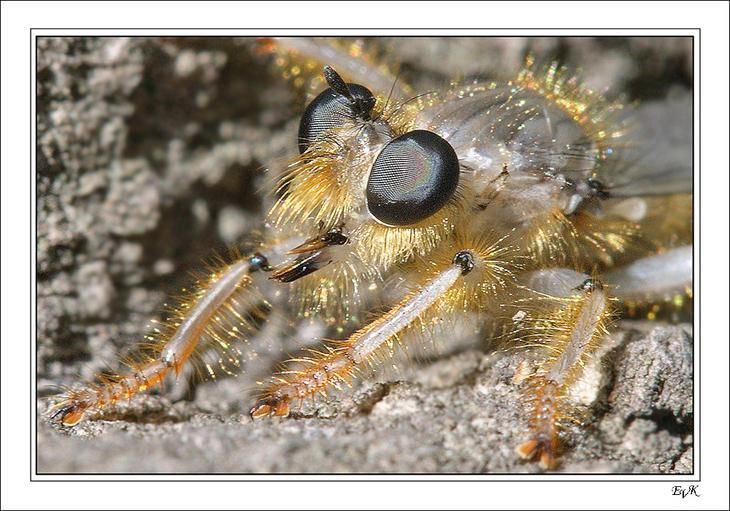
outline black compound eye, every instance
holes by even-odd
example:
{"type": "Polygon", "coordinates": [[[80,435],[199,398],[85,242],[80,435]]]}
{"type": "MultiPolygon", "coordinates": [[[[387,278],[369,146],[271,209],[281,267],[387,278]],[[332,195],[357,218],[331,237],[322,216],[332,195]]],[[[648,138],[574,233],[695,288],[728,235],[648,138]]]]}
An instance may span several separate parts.
{"type": "Polygon", "coordinates": [[[376,101],[372,93],[366,88],[358,84],[351,83],[346,85],[346,90],[350,92],[351,98],[341,94],[330,87],[318,95],[307,107],[300,121],[298,140],[300,155],[308,148],[312,141],[316,140],[323,132],[329,129],[342,126],[347,122],[356,119],[368,120],[376,101]]]}
{"type": "Polygon", "coordinates": [[[383,224],[400,226],[414,224],[439,211],[454,194],[458,185],[460,169],[458,158],[454,150],[448,142],[434,133],[426,130],[415,130],[394,139],[384,147],[374,162],[367,184],[366,193],[369,212],[383,224]]]}

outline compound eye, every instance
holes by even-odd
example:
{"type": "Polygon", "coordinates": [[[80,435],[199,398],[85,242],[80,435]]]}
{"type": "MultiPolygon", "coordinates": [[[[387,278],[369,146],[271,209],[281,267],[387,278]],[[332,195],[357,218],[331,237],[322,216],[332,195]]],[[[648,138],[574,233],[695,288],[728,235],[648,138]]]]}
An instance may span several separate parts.
{"type": "Polygon", "coordinates": [[[310,144],[324,132],[329,129],[342,126],[349,121],[357,119],[368,120],[376,101],[372,93],[366,88],[358,84],[352,83],[345,85],[351,96],[351,98],[337,92],[330,87],[318,95],[307,107],[300,121],[298,140],[300,154],[307,150],[310,144]]]}
{"type": "Polygon", "coordinates": [[[414,130],[394,139],[385,146],[377,157],[371,170],[366,189],[366,195],[369,212],[379,221],[388,225],[401,226],[414,224],[439,211],[454,194],[458,185],[460,168],[458,158],[454,150],[448,142],[434,133],[426,130],[414,130]]]}

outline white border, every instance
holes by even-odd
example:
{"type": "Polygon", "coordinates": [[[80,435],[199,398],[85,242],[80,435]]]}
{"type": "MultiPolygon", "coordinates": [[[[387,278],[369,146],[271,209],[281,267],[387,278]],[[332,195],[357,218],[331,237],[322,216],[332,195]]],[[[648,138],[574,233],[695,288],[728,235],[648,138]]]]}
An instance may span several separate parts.
{"type": "MultiPolygon", "coordinates": [[[[456,3],[373,5],[353,16],[353,6],[335,3],[313,5],[229,4],[115,4],[3,4],[2,20],[2,250],[2,404],[2,508],[65,507],[75,508],[120,507],[198,508],[219,507],[381,507],[439,508],[466,507],[603,508],[616,506],[645,508],[726,507],[727,482],[727,212],[715,210],[727,206],[727,5],[715,4],[560,4],[456,3]],[[696,186],[697,194],[705,192],[702,222],[704,276],[711,275],[703,308],[703,326],[716,338],[703,344],[703,439],[714,447],[703,451],[702,498],[682,500],[669,494],[673,479],[636,484],[656,476],[632,476],[633,483],[595,483],[544,485],[560,479],[559,475],[540,476],[530,483],[489,484],[449,482],[461,476],[405,476],[433,481],[434,485],[342,482],[338,477],[314,476],[341,481],[335,484],[311,483],[245,483],[245,487],[201,482],[192,489],[184,483],[28,483],[28,432],[35,436],[35,423],[26,424],[28,394],[16,391],[28,381],[27,364],[30,320],[27,311],[30,301],[27,276],[28,260],[35,267],[28,245],[30,219],[25,218],[28,181],[29,124],[27,102],[29,87],[29,27],[113,25],[213,26],[234,19],[263,26],[293,26],[307,20],[311,26],[399,26],[409,22],[427,26],[425,14],[438,26],[458,26],[482,20],[485,26],[500,20],[506,25],[642,26],[650,22],[667,26],[702,26],[702,95],[709,107],[703,113],[702,161],[704,168],[716,170],[703,180],[704,190],[696,186]]],[[[614,30],[501,30],[488,32],[444,30],[424,30],[422,34],[461,35],[618,35],[614,30]]],[[[262,30],[214,31],[215,36],[262,34],[262,30]]],[[[688,30],[664,30],[651,35],[688,35],[688,30]]],[[[128,35],[161,34],[161,30],[130,30],[128,35]]],[[[484,476],[485,480],[495,483],[520,477],[484,476]]],[[[161,479],[157,476],[124,476],[131,481],[161,479]]],[[[646,30],[622,30],[619,35],[642,35],[646,30]]],[[[358,33],[386,34],[394,32],[354,29],[358,33]]],[[[384,479],[380,476],[347,476],[348,479],[384,479]]],[[[589,476],[564,476],[574,480],[599,479],[589,476]]],[[[276,32],[280,35],[302,34],[302,30],[276,32]]],[[[700,61],[696,52],[695,71],[698,79],[700,61]]],[[[183,33],[202,34],[206,31],[196,30],[183,33]]],[[[701,106],[696,102],[696,122],[701,106]]],[[[698,327],[694,338],[702,339],[698,327]]],[[[278,480],[282,476],[259,476],[278,480]]]]}
{"type": "MultiPolygon", "coordinates": [[[[411,475],[394,474],[372,475],[344,474],[336,478],[351,481],[403,480],[416,481],[429,481],[440,479],[455,481],[531,481],[535,480],[554,481],[641,481],[650,482],[680,481],[696,482],[700,479],[699,468],[699,456],[695,455],[693,462],[695,466],[694,474],[687,475],[637,474],[514,474],[510,475],[488,474],[425,474],[411,475]]],[[[178,481],[223,480],[246,481],[254,480],[271,481],[289,480],[300,481],[314,481],[336,476],[309,475],[261,474],[233,474],[181,476],[177,474],[121,475],[57,475],[35,474],[32,479],[40,481],[116,480],[125,481],[159,480],[178,481]]],[[[311,32],[319,34],[323,31],[309,31],[298,29],[285,29],[241,30],[225,29],[212,31],[186,30],[163,31],[170,35],[188,35],[247,36],[261,35],[274,36],[301,36],[311,32]]],[[[417,32],[423,35],[452,35],[456,36],[501,35],[519,36],[542,34],[548,36],[575,35],[577,31],[483,31],[429,30],[417,32]]],[[[699,54],[698,30],[685,29],[681,30],[653,32],[631,30],[626,34],[622,30],[620,35],[651,35],[695,36],[695,63],[699,54]]],[[[67,36],[71,33],[78,36],[102,35],[105,31],[93,30],[33,29],[33,36],[67,36]]],[[[113,29],[114,36],[159,36],[158,30],[113,29]]],[[[345,30],[327,31],[328,35],[340,35],[357,33],[358,35],[381,34],[377,31],[345,30]]],[[[695,423],[694,433],[695,445],[699,445],[699,426],[695,423]]],[[[698,101],[698,85],[699,73],[696,69],[695,84],[695,101],[698,101]]],[[[699,374],[700,357],[696,356],[694,360],[695,374],[699,374]]],[[[380,31],[393,35],[404,35],[404,30],[380,31]]],[[[694,190],[699,190],[699,172],[695,172],[694,190]]],[[[699,402],[699,381],[695,387],[695,403],[699,402]]],[[[33,210],[35,210],[35,181],[32,185],[33,210]]],[[[695,282],[699,282],[699,265],[695,265],[695,282]]],[[[699,298],[695,303],[695,318],[699,317],[699,298]]],[[[35,39],[31,66],[35,67],[35,39]]],[[[615,31],[603,30],[604,35],[617,35],[615,31]]],[[[699,109],[695,108],[695,125],[699,125],[697,121],[699,109]]],[[[33,467],[35,473],[35,453],[32,448],[33,467]]],[[[695,154],[695,168],[699,168],[697,160],[700,154],[695,154]]],[[[35,169],[35,153],[32,153],[32,164],[35,169]]],[[[34,423],[31,431],[34,438],[36,433],[34,423]]],[[[35,142],[35,124],[31,128],[35,142]]],[[[699,339],[699,327],[695,332],[695,338],[699,339]]],[[[35,323],[35,300],[32,319],[35,323]]],[[[696,417],[700,417],[700,411],[695,409],[696,417]]],[[[33,83],[33,97],[35,97],[35,83],[33,83]]],[[[31,115],[35,118],[35,104],[31,115]]],[[[406,35],[415,35],[409,30],[406,35]]],[[[33,231],[36,224],[33,217],[33,231]]],[[[696,242],[695,251],[700,246],[696,242]]]]}

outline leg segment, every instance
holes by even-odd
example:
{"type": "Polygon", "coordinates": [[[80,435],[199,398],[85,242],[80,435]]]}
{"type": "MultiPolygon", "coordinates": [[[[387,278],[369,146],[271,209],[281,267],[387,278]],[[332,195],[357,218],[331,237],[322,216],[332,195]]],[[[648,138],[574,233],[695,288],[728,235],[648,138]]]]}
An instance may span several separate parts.
{"type": "Polygon", "coordinates": [[[668,317],[675,321],[687,316],[692,307],[693,257],[693,246],[682,246],[667,250],[661,253],[639,259],[623,267],[610,271],[605,275],[606,281],[610,284],[612,292],[622,303],[628,317],[638,317],[642,315],[651,320],[661,317],[668,317]]]}
{"type": "Polygon", "coordinates": [[[311,92],[320,90],[324,85],[321,72],[322,66],[326,64],[336,69],[348,80],[378,91],[392,91],[393,99],[402,99],[412,94],[412,89],[401,81],[396,80],[396,73],[375,58],[376,48],[364,41],[318,38],[298,38],[278,37],[263,40],[262,49],[266,52],[271,52],[277,55],[277,64],[284,68],[285,75],[293,78],[295,86],[303,86],[311,92]]]}
{"type": "Polygon", "coordinates": [[[527,328],[529,335],[545,347],[547,355],[540,362],[537,370],[527,383],[526,400],[530,415],[531,438],[516,447],[517,454],[526,460],[539,457],[541,466],[547,470],[557,466],[556,457],[560,447],[559,435],[561,422],[570,416],[570,409],[567,400],[570,387],[581,375],[586,362],[594,355],[606,333],[606,326],[612,316],[610,300],[602,283],[596,279],[586,278],[574,291],[572,296],[549,299],[557,304],[552,310],[532,319],[533,325],[527,328]]]}
{"type": "MultiPolygon", "coordinates": [[[[161,385],[170,373],[177,376],[195,353],[203,347],[212,347],[223,353],[226,360],[234,365],[238,365],[238,360],[230,351],[236,342],[244,341],[254,329],[255,319],[261,314],[260,305],[264,302],[253,283],[252,273],[262,270],[272,271],[271,263],[278,264],[288,251],[302,240],[294,239],[271,246],[269,259],[259,254],[238,260],[213,272],[199,282],[197,289],[172,310],[171,316],[157,328],[149,343],[135,359],[125,362],[129,369],[126,373],[99,377],[97,382],[78,389],[71,389],[60,395],[49,411],[50,420],[57,420],[67,426],[74,426],[90,413],[104,411],[123,400],[129,400],[135,395],[161,385]]],[[[215,375],[213,368],[206,364],[207,371],[211,376],[215,375]]]]}
{"type": "Polygon", "coordinates": [[[251,417],[255,418],[272,415],[279,416],[288,416],[292,401],[300,402],[319,393],[324,395],[330,387],[341,388],[341,384],[348,385],[358,372],[375,357],[383,353],[382,348],[395,339],[418,320],[464,276],[474,268],[474,261],[471,252],[463,251],[456,254],[451,265],[438,273],[418,291],[409,295],[380,318],[356,332],[348,339],[333,347],[328,347],[322,352],[314,352],[314,357],[294,359],[290,361],[302,364],[301,368],[282,371],[274,377],[262,397],[250,410],[251,417]]]}
{"type": "MultiPolygon", "coordinates": [[[[60,420],[65,426],[73,426],[83,419],[88,411],[101,411],[122,400],[129,400],[135,395],[161,384],[172,370],[177,375],[193,353],[205,335],[213,336],[225,344],[219,333],[212,330],[213,318],[222,313],[221,309],[225,307],[234,315],[240,317],[239,325],[243,327],[248,326],[248,320],[242,315],[248,312],[241,309],[241,301],[245,299],[251,290],[252,284],[250,273],[254,268],[247,258],[236,262],[216,274],[212,275],[208,286],[203,288],[197,293],[198,299],[189,309],[177,328],[161,349],[152,348],[152,353],[144,355],[142,361],[128,363],[131,370],[128,374],[102,378],[100,382],[78,390],[71,390],[61,396],[61,400],[50,410],[51,418],[60,420]]],[[[252,303],[245,303],[245,308],[256,306],[252,303]]]]}
{"type": "Polygon", "coordinates": [[[647,301],[659,300],[691,287],[692,281],[692,264],[693,246],[683,246],[668,250],[663,253],[643,258],[606,274],[606,279],[614,289],[614,294],[621,299],[641,299],[647,301]]]}

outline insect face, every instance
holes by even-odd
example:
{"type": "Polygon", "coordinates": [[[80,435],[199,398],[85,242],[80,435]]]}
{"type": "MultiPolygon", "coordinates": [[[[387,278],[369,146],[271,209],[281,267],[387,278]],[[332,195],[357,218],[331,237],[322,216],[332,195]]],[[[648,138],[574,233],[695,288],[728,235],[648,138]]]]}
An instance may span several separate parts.
{"type": "MultiPolygon", "coordinates": [[[[300,122],[299,140],[301,155],[291,166],[280,188],[281,196],[271,213],[272,222],[284,233],[300,233],[311,240],[335,229],[347,238],[347,248],[328,248],[327,264],[347,270],[349,279],[354,275],[379,275],[397,263],[428,252],[454,229],[461,206],[459,157],[448,142],[430,130],[413,128],[414,112],[401,104],[387,108],[388,100],[382,97],[376,99],[368,89],[357,84],[346,84],[333,69],[326,66],[324,75],[330,87],[316,97],[307,107],[300,122]]],[[[302,276],[309,273],[295,272],[302,276]]]]}
{"type": "MultiPolygon", "coordinates": [[[[359,173],[353,167],[362,167],[367,177],[365,192],[368,212],[380,223],[393,226],[415,224],[437,212],[455,193],[459,178],[459,160],[452,147],[444,139],[427,130],[413,130],[394,138],[393,128],[383,115],[372,121],[372,112],[377,100],[368,89],[358,84],[347,83],[330,67],[325,65],[324,74],[329,87],[310,102],[301,119],[299,131],[299,149],[302,154],[314,143],[333,139],[340,149],[353,146],[360,153],[347,160],[340,173],[358,180],[359,173]],[[368,161],[361,161],[361,153],[378,154],[367,173],[368,161]]],[[[358,194],[362,191],[355,188],[354,193],[358,194]]]]}

